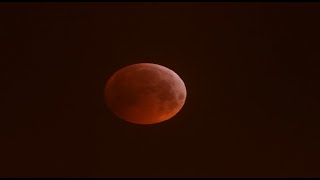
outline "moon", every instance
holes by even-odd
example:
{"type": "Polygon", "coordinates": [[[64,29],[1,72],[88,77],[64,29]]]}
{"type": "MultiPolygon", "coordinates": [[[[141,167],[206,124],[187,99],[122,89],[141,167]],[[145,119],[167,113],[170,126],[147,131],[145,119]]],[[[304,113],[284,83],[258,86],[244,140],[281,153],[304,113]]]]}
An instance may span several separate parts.
{"type": "Polygon", "coordinates": [[[105,100],[110,110],[121,119],[136,124],[153,124],[162,122],[170,119],[178,113],[182,108],[184,106],[187,94],[186,87],[183,81],[175,72],[168,68],[161,65],[150,63],[139,63],[127,66],[115,72],[106,83],[105,90],[105,100]]]}

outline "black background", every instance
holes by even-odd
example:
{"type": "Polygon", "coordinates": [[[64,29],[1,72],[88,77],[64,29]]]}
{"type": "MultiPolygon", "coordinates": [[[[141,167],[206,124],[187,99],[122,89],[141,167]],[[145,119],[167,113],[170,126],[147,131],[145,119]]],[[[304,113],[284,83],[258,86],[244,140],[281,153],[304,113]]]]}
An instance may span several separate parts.
{"type": "Polygon", "coordinates": [[[319,177],[320,144],[319,91],[319,77],[320,3],[126,3],[0,3],[0,105],[0,177],[319,177]],[[115,117],[107,108],[104,101],[104,87],[107,80],[115,71],[127,65],[141,62],[149,62],[163,65],[175,71],[185,82],[188,94],[185,106],[173,119],[162,123],[148,126],[131,124],[115,117]]]}

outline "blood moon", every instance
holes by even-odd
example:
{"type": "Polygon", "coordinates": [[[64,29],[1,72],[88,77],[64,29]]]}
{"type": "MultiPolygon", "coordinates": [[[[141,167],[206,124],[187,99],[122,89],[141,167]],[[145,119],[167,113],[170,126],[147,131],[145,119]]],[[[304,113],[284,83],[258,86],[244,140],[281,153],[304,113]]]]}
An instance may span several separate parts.
{"type": "Polygon", "coordinates": [[[181,78],[173,71],[161,65],[150,63],[139,63],[137,64],[129,65],[115,72],[108,81],[105,87],[105,99],[108,106],[115,115],[124,120],[137,124],[153,124],[165,121],[176,115],[182,108],[185,102],[187,93],[185,85],[181,78]]]}

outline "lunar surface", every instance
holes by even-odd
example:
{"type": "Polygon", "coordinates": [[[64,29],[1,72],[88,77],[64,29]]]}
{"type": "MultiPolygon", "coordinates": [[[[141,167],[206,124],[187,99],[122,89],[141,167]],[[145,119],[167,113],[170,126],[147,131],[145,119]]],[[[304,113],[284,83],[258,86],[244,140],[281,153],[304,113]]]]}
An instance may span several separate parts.
{"type": "Polygon", "coordinates": [[[161,65],[149,63],[140,63],[136,64],[130,65],[119,70],[111,76],[106,85],[105,90],[105,96],[106,102],[109,108],[115,115],[124,120],[137,124],[153,124],[165,121],[176,115],[182,108],[185,102],[187,93],[185,85],[181,78],[173,71],[161,65]]]}

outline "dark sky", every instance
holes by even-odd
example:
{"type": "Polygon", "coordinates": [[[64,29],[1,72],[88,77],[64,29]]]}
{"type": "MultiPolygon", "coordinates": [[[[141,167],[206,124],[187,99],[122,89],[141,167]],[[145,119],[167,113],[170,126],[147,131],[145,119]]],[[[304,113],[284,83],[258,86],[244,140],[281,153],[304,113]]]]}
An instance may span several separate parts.
{"type": "Polygon", "coordinates": [[[320,118],[319,114],[320,28],[320,3],[110,3],[0,3],[0,105],[0,177],[320,177],[320,118]],[[175,117],[168,121],[150,126],[135,125],[119,119],[108,110],[104,100],[104,87],[108,78],[117,70],[127,65],[141,62],[149,62],[163,65],[175,71],[185,82],[188,94],[185,106],[175,117]]]}

